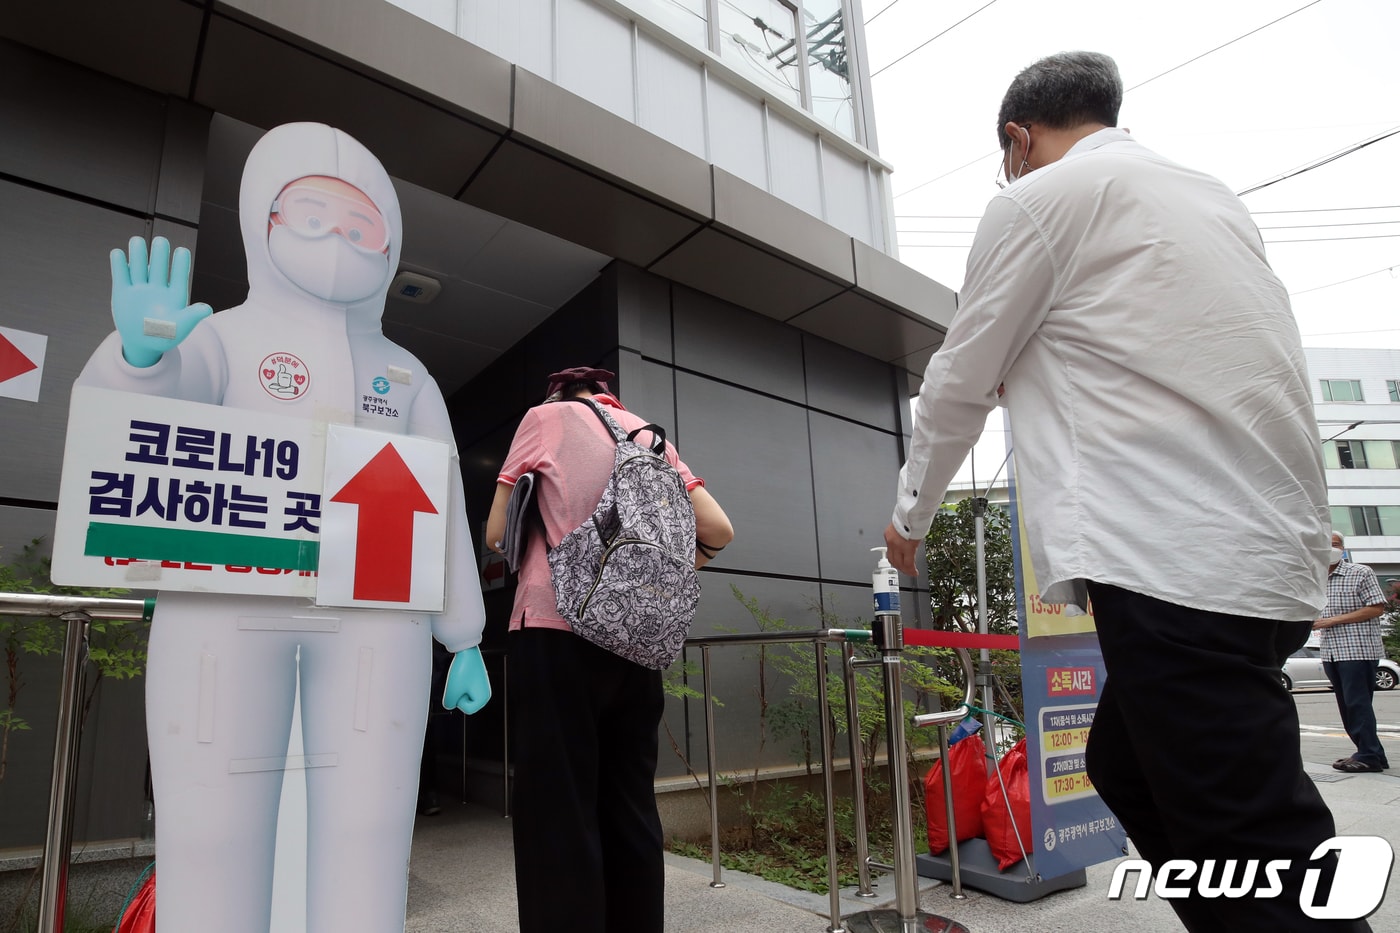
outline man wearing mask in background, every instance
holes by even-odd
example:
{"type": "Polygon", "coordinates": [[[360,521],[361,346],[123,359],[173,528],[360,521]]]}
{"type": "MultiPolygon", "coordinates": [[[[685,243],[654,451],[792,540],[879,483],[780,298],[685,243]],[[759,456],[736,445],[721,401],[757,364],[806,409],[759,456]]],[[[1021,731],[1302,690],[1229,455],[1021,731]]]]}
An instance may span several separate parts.
{"type": "MultiPolygon", "coordinates": [[[[1313,848],[1335,835],[1332,816],[1302,767],[1296,707],[1277,679],[1283,659],[1305,641],[1323,600],[1328,499],[1299,334],[1284,287],[1267,265],[1260,235],[1242,202],[1218,180],[1167,161],[1116,127],[1123,84],[1111,57],[1072,51],[1038,61],[1015,77],[996,120],[1007,186],[989,205],[976,233],[956,316],[926,371],[887,540],[890,561],[906,574],[949,482],[980,433],[1003,385],[1016,447],[1016,467],[1031,558],[1046,602],[1092,604],[1107,675],[1088,744],[1088,774],[1143,856],[1156,867],[1172,859],[1290,859],[1276,897],[1171,899],[1178,916],[1193,932],[1312,930],[1298,898],[1313,848]]],[[[1369,929],[1360,920],[1328,929],[1369,929]]]]}
{"type": "Polygon", "coordinates": [[[1389,768],[1387,757],[1378,737],[1373,702],[1377,664],[1384,651],[1378,619],[1385,612],[1385,597],[1371,568],[1344,560],[1343,536],[1333,532],[1325,614],[1312,625],[1320,634],[1320,647],[1324,671],[1333,688],[1344,727],[1357,749],[1356,753],[1333,763],[1335,770],[1353,773],[1380,771],[1389,768]]]}

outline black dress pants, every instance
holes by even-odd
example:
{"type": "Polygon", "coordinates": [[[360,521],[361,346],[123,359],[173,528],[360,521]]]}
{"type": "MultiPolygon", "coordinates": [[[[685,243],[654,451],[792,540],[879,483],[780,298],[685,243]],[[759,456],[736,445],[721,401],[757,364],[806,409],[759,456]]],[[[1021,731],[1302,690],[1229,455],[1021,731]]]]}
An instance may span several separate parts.
{"type": "Polygon", "coordinates": [[[1319,921],[1308,918],[1300,908],[1302,881],[1314,848],[1335,834],[1333,817],[1302,766],[1296,705],[1277,677],[1284,658],[1306,641],[1311,622],[1279,622],[1194,610],[1112,586],[1088,584],[1107,676],[1087,747],[1088,775],[1143,857],[1157,868],[1170,859],[1290,860],[1292,868],[1282,874],[1283,892],[1274,898],[1187,898],[1168,901],[1192,933],[1245,933],[1249,931],[1370,930],[1364,921],[1319,921]]]}
{"type": "Polygon", "coordinates": [[[654,796],[659,724],[664,704],[660,673],[633,664],[566,631],[528,628],[509,634],[510,701],[514,719],[514,769],[513,826],[519,922],[522,933],[568,930],[572,933],[660,933],[663,927],[664,873],[662,831],[654,796]]]}

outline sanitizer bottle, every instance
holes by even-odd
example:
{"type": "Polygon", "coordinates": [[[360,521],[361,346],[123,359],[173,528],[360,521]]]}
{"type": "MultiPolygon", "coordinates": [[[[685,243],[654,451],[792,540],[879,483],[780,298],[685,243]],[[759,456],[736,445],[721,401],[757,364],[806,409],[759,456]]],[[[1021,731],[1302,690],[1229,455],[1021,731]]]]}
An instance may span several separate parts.
{"type": "Polygon", "coordinates": [[[873,547],[871,552],[876,552],[880,555],[872,577],[872,585],[874,600],[874,610],[876,614],[889,613],[898,614],[900,610],[899,577],[898,571],[886,558],[887,547],[873,547]]]}

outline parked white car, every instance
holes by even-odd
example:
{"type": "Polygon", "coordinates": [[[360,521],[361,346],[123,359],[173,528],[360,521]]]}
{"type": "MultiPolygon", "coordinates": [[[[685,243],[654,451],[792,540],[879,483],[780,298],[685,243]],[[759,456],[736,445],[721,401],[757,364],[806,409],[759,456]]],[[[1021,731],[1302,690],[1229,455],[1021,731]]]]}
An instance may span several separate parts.
{"type": "MultiPolygon", "coordinates": [[[[1330,684],[1324,672],[1319,647],[1308,645],[1293,653],[1285,662],[1279,675],[1285,689],[1330,688],[1330,684]]],[[[1400,665],[1388,659],[1381,659],[1376,673],[1376,690],[1393,690],[1400,681],[1400,665]]]]}

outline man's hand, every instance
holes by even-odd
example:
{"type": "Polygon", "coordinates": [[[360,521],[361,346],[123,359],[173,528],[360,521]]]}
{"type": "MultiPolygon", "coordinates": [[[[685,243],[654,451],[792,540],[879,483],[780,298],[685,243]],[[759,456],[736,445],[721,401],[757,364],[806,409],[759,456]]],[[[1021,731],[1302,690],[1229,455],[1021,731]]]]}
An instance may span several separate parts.
{"type": "Polygon", "coordinates": [[[887,558],[891,564],[901,572],[911,577],[919,577],[915,564],[915,555],[920,542],[916,540],[909,540],[900,535],[891,523],[885,530],[885,539],[887,547],[887,558]]]}
{"type": "Polygon", "coordinates": [[[187,248],[177,248],[172,259],[169,241],[162,236],[153,239],[148,260],[145,238],[133,237],[129,243],[129,257],[118,248],[111,253],[113,319],[121,338],[124,358],[133,366],[144,368],[154,365],[167,352],[183,341],[198,323],[213,313],[208,304],[189,305],[191,258],[187,248]]]}

